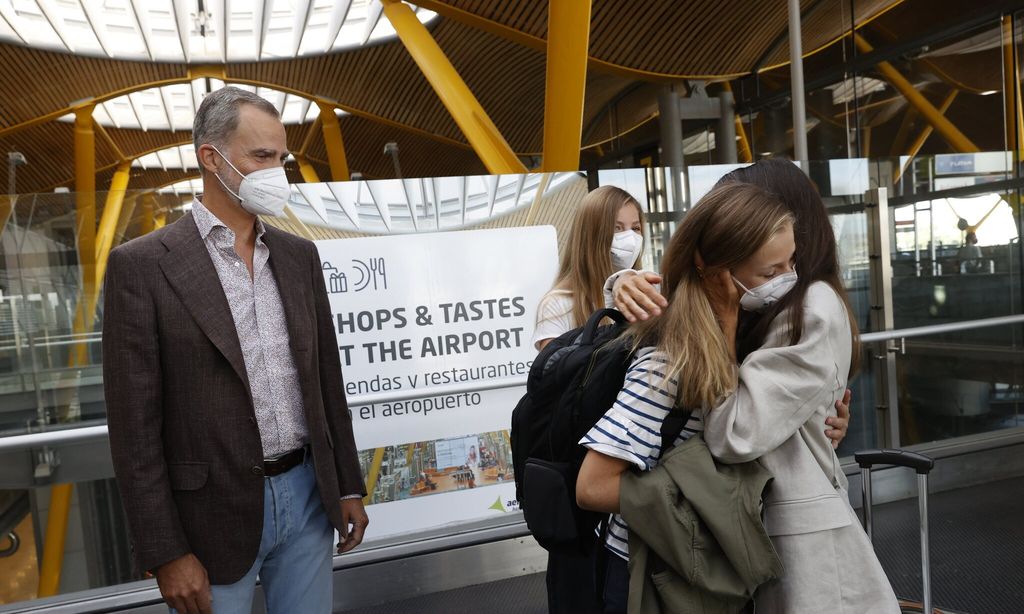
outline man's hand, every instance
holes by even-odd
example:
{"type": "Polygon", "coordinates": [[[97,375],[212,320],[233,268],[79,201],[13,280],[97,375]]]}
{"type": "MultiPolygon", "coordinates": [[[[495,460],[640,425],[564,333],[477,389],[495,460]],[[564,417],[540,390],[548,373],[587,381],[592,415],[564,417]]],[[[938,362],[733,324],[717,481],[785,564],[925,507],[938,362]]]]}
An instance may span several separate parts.
{"type": "Polygon", "coordinates": [[[850,403],[852,398],[852,394],[851,390],[847,389],[844,394],[843,399],[834,403],[838,413],[836,417],[828,417],[825,422],[829,428],[825,428],[825,434],[831,441],[833,448],[836,449],[847,434],[850,418],[850,403]]]}
{"type": "Polygon", "coordinates": [[[156,571],[156,577],[161,594],[168,606],[182,614],[212,614],[212,594],[206,570],[198,559],[190,553],[160,566],[156,571]]]}
{"type": "Polygon", "coordinates": [[[364,533],[369,521],[361,499],[357,498],[345,499],[340,501],[343,522],[343,526],[339,531],[340,541],[337,547],[337,553],[342,554],[351,550],[361,543],[364,533]]]}
{"type": "Polygon", "coordinates": [[[622,274],[615,281],[613,288],[613,295],[614,305],[631,323],[640,320],[645,320],[652,316],[659,316],[668,303],[664,296],[655,288],[653,284],[660,284],[662,280],[661,276],[648,272],[632,274],[622,274]]]}

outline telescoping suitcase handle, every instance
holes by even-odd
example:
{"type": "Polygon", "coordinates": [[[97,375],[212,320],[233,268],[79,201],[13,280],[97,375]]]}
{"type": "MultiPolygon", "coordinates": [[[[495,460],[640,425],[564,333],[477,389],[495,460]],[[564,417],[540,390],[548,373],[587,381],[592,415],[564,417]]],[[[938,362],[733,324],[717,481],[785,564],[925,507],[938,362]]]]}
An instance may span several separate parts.
{"type": "Polygon", "coordinates": [[[931,590],[929,549],[928,506],[928,476],[934,465],[934,459],[911,451],[896,449],[872,449],[856,452],[854,457],[861,469],[865,529],[870,540],[873,540],[871,472],[874,465],[889,465],[914,469],[918,477],[918,489],[920,528],[923,599],[923,612],[929,614],[933,613],[931,590]]]}

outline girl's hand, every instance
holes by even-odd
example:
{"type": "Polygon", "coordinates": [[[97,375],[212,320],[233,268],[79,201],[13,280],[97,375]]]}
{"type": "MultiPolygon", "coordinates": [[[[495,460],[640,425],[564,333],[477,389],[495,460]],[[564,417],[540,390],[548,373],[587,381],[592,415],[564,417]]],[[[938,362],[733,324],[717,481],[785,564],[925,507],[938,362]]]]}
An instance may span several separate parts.
{"type": "Polygon", "coordinates": [[[836,401],[835,406],[837,410],[837,416],[826,418],[826,425],[825,434],[831,441],[833,448],[836,449],[845,437],[849,427],[850,415],[850,405],[852,398],[852,394],[851,390],[847,389],[842,400],[836,401]]]}
{"type": "Polygon", "coordinates": [[[661,283],[662,277],[653,273],[644,273],[622,274],[614,283],[613,290],[614,306],[623,313],[629,322],[633,322],[659,316],[667,305],[667,301],[654,285],[661,283]]]}

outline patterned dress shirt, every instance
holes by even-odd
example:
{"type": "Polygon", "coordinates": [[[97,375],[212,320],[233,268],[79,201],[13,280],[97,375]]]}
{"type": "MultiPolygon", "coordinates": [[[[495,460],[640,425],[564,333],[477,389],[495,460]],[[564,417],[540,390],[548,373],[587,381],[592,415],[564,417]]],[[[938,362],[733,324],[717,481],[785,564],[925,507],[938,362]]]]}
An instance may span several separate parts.
{"type": "Polygon", "coordinates": [[[257,235],[253,260],[253,273],[251,277],[245,263],[234,250],[235,233],[225,225],[196,198],[193,203],[192,214],[216,270],[231,310],[241,348],[248,377],[265,458],[273,458],[303,446],[309,441],[297,368],[289,345],[289,334],[278,286],[269,265],[270,250],[262,240],[265,228],[261,219],[256,221],[257,235]]]}

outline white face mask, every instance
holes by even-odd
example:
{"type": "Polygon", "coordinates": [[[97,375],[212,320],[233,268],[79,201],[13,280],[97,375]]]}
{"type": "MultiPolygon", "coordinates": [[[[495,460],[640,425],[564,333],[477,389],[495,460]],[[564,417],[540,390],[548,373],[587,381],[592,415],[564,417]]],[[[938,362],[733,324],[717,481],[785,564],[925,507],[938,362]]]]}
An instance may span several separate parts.
{"type": "Polygon", "coordinates": [[[632,230],[626,230],[614,234],[611,246],[611,260],[616,270],[631,269],[642,252],[643,242],[643,237],[638,233],[632,230]]]}
{"type": "Polygon", "coordinates": [[[257,170],[244,176],[219,149],[211,145],[221,156],[234,171],[242,177],[237,194],[229,188],[219,174],[215,175],[226,191],[236,198],[243,209],[254,215],[281,216],[288,201],[291,189],[283,166],[257,170]]]}
{"type": "Polygon", "coordinates": [[[798,280],[798,275],[794,270],[777,276],[765,283],[753,289],[748,289],[733,276],[735,282],[744,292],[740,299],[740,305],[744,310],[754,312],[762,312],[780,300],[794,287],[798,280]]]}

